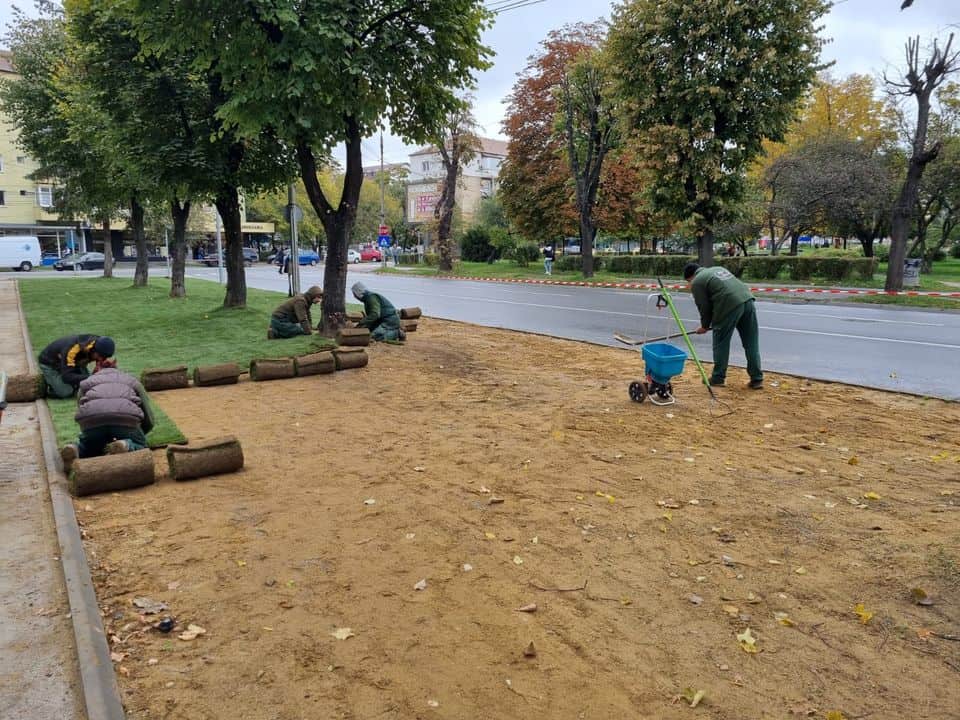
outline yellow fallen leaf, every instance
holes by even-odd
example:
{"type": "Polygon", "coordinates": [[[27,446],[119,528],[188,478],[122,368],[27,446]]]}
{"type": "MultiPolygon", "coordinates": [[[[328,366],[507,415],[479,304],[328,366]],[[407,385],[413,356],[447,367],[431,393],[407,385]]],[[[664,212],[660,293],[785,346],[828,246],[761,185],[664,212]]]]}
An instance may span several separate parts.
{"type": "Polygon", "coordinates": [[[841,711],[831,711],[826,714],[826,720],[846,720],[846,718],[841,711]]]}
{"type": "Polygon", "coordinates": [[[736,635],[736,638],[741,648],[746,652],[750,654],[755,654],[759,651],[756,645],[757,639],[752,634],[749,626],[745,631],[736,635]]]}
{"type": "Polygon", "coordinates": [[[855,455],[850,457],[848,460],[848,464],[854,466],[859,465],[859,458],[855,455]]]}
{"type": "Polygon", "coordinates": [[[936,454],[931,457],[931,461],[935,462],[939,462],[945,460],[949,458],[949,453],[945,451],[936,454]]]}
{"type": "Polygon", "coordinates": [[[552,435],[553,439],[557,441],[561,441],[565,438],[565,434],[559,430],[553,430],[552,435]]]}
{"type": "Polygon", "coordinates": [[[788,627],[795,627],[794,621],[789,617],[787,613],[783,612],[775,612],[774,615],[775,619],[782,625],[788,627]]]}
{"type": "Polygon", "coordinates": [[[739,613],[739,607],[732,605],[723,605],[722,608],[725,613],[731,616],[737,616],[739,613]]]}
{"type": "Polygon", "coordinates": [[[667,530],[666,526],[662,525],[659,525],[658,528],[661,531],[659,532],[665,533],[668,531],[667,530]]]}
{"type": "Polygon", "coordinates": [[[933,635],[932,630],[925,628],[919,628],[916,632],[919,639],[926,641],[933,635]]]}
{"type": "Polygon", "coordinates": [[[496,539],[496,535],[493,533],[489,532],[485,532],[484,535],[487,540],[492,540],[496,539]]]}
{"type": "Polygon", "coordinates": [[[523,560],[520,556],[514,556],[513,561],[514,565],[522,565],[524,561],[523,560]]]}
{"type": "Polygon", "coordinates": [[[682,698],[687,701],[691,708],[696,708],[705,696],[705,691],[701,689],[697,689],[690,687],[684,688],[681,694],[682,698]]]}
{"type": "Polygon", "coordinates": [[[794,570],[795,574],[802,575],[803,575],[807,574],[807,570],[802,566],[801,566],[799,567],[798,567],[794,570]]]}
{"type": "Polygon", "coordinates": [[[206,629],[194,624],[189,624],[186,630],[178,635],[179,639],[187,641],[195,639],[197,637],[206,633],[206,629]]]}
{"type": "Polygon", "coordinates": [[[633,601],[629,598],[624,597],[620,599],[621,604],[625,606],[631,605],[633,601]]]}
{"type": "Polygon", "coordinates": [[[875,492],[871,491],[863,494],[863,498],[870,500],[877,500],[881,499],[881,496],[875,492]]]}
{"type": "Polygon", "coordinates": [[[662,514],[662,517],[668,521],[672,521],[672,512],[669,511],[662,514]]]}
{"type": "Polygon", "coordinates": [[[236,560],[236,564],[240,567],[245,567],[247,563],[243,560],[236,560]]]}
{"type": "Polygon", "coordinates": [[[579,500],[583,500],[584,498],[584,496],[582,495],[576,495],[576,499],[579,500]]]}
{"type": "Polygon", "coordinates": [[[865,607],[864,603],[858,603],[854,608],[854,613],[858,615],[862,624],[867,625],[875,614],[871,611],[868,611],[865,607]]]}
{"type": "Polygon", "coordinates": [[[355,635],[351,628],[347,627],[338,628],[329,634],[339,640],[345,640],[350,637],[354,637],[355,635]]]}

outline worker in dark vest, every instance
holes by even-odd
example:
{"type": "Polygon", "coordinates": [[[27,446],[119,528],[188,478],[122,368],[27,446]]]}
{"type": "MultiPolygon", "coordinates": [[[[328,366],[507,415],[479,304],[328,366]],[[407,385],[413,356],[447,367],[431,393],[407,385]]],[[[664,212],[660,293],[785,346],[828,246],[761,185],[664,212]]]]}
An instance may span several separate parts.
{"type": "Polygon", "coordinates": [[[357,327],[365,327],[370,330],[372,339],[379,341],[386,340],[405,340],[405,333],[400,328],[400,319],[395,307],[385,297],[378,293],[370,291],[363,283],[357,282],[350,288],[354,297],[364,305],[364,317],[357,323],[357,327]]]}
{"type": "Polygon", "coordinates": [[[76,442],[64,446],[60,451],[65,470],[69,471],[74,459],[135,451],[147,447],[146,435],[154,427],[154,417],[144,388],[136,378],[117,369],[114,361],[108,359],[101,362],[94,373],[80,383],[78,393],[78,408],[74,418],[82,429],[76,442]]]}
{"type": "Polygon", "coordinates": [[[323,290],[318,286],[312,286],[307,291],[295,295],[280,305],[273,311],[267,335],[268,339],[283,339],[303,335],[311,335],[312,328],[311,306],[321,301],[323,297],[323,290]]]}
{"type": "Polygon", "coordinates": [[[763,389],[763,379],[759,348],[759,331],[754,299],[748,287],[724,267],[704,268],[695,263],[688,263],[684,268],[684,279],[690,283],[691,291],[700,315],[700,325],[695,332],[699,334],[712,330],[713,354],[714,365],[710,382],[711,386],[724,386],[728,364],[730,344],[734,330],[738,331],[745,353],[750,381],[748,387],[752,389],[763,389]]]}
{"type": "Polygon", "coordinates": [[[52,342],[44,348],[39,357],[39,365],[46,384],[46,393],[47,397],[62,398],[72,397],[83,380],[90,376],[88,365],[92,362],[100,363],[113,355],[115,351],[115,343],[110,337],[84,334],[62,337],[52,342]]]}

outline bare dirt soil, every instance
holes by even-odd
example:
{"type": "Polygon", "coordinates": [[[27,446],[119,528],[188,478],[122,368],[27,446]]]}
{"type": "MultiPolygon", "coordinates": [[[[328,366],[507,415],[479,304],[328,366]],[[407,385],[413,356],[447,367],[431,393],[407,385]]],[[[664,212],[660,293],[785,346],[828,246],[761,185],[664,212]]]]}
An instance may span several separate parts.
{"type": "Polygon", "coordinates": [[[405,346],[372,347],[370,367],[329,376],[157,393],[154,397],[194,441],[232,433],[242,440],[247,462],[243,472],[178,484],[163,476],[155,487],[76,501],[129,715],[134,719],[480,718],[956,718],[960,697],[960,406],[774,375],[763,392],[747,391],[737,370],[721,393],[736,412],[717,419],[692,367],[674,383],[680,402],[669,409],[630,402],[626,385],[642,373],[639,353],[427,319],[405,346]],[[166,602],[179,626],[167,635],[148,628],[157,616],[137,616],[135,596],[166,602]],[[191,623],[206,631],[190,641],[178,638],[191,623]],[[682,697],[704,691],[696,709],[682,697]]]}

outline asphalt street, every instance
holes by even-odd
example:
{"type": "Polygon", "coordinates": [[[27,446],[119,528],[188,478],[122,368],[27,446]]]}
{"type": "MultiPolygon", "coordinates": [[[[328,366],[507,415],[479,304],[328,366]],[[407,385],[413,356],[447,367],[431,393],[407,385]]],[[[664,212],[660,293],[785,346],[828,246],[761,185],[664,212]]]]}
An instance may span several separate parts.
{"type": "MultiPolygon", "coordinates": [[[[765,370],[819,379],[960,401],[960,313],[910,310],[891,307],[757,301],[761,333],[761,353],[765,370]]],[[[374,275],[377,264],[350,265],[347,287],[358,279],[387,296],[397,306],[419,306],[428,316],[584,341],[622,348],[625,381],[643,374],[638,349],[622,345],[613,338],[615,331],[634,337],[663,336],[676,328],[667,310],[657,310],[647,291],[445,280],[415,276],[374,275]]],[[[286,291],[287,281],[274,266],[258,265],[246,270],[249,287],[286,291]]],[[[698,326],[698,314],[688,293],[677,293],[674,298],[688,329],[698,326]]],[[[323,283],[323,266],[301,268],[301,287],[323,283]]],[[[693,336],[697,354],[708,361],[711,356],[710,335],[693,336]]],[[[217,268],[188,267],[188,276],[217,281],[217,268]]],[[[732,342],[731,365],[744,367],[744,358],[736,336],[732,342]]],[[[728,384],[746,383],[746,374],[729,373],[728,384]]],[[[155,276],[165,271],[150,269],[155,276]]]]}

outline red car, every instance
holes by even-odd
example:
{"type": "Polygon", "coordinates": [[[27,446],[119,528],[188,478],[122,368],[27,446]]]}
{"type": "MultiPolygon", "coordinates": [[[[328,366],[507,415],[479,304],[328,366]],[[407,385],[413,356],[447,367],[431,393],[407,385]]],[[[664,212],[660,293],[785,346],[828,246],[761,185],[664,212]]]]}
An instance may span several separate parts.
{"type": "Polygon", "coordinates": [[[380,250],[375,248],[368,248],[360,251],[360,256],[361,262],[373,261],[378,262],[382,261],[382,255],[380,250]]]}

